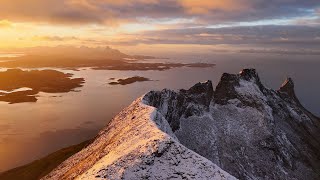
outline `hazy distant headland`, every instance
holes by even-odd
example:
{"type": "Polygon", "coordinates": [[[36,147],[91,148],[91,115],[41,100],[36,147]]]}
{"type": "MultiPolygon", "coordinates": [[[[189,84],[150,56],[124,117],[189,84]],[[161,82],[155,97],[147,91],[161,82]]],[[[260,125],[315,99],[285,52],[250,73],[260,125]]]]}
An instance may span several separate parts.
{"type": "Polygon", "coordinates": [[[203,63],[169,63],[147,62],[140,60],[155,59],[157,58],[151,56],[133,55],[128,55],[123,53],[119,51],[108,47],[104,48],[73,47],[65,46],[60,46],[56,47],[44,47],[24,50],[25,54],[21,56],[15,57],[0,57],[0,67],[11,68],[15,68],[19,67],[24,68],[41,68],[45,67],[58,68],[65,68],[77,70],[78,68],[82,68],[87,67],[97,70],[119,70],[123,71],[128,70],[137,70],[141,71],[152,70],[156,70],[160,71],[167,70],[173,68],[185,67],[202,68],[213,67],[215,64],[203,63]]]}
{"type": "Polygon", "coordinates": [[[0,91],[0,101],[8,102],[12,104],[14,103],[29,102],[37,102],[37,95],[39,92],[52,93],[63,93],[72,91],[76,88],[81,87],[84,82],[84,78],[76,78],[72,79],[72,74],[65,73],[54,70],[38,70],[24,71],[20,69],[10,69],[0,73],[0,91]]]}

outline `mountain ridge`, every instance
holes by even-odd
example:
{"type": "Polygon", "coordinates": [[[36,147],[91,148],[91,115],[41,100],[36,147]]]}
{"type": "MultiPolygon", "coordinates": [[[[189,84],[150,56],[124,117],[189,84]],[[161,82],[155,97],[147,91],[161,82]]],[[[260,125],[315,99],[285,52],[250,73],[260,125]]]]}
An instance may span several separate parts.
{"type": "Polygon", "coordinates": [[[163,117],[153,108],[142,103],[142,98],[139,98],[117,115],[108,125],[105,129],[101,131],[95,141],[87,147],[67,160],[42,179],[170,179],[174,178],[219,179],[235,179],[210,161],[188,149],[181,145],[171,130],[163,117]]]}
{"type": "Polygon", "coordinates": [[[320,179],[320,119],[304,108],[295,95],[293,79],[288,78],[278,90],[269,89],[262,84],[257,72],[253,69],[244,69],[238,74],[232,74],[224,73],[214,90],[211,81],[199,83],[187,90],[174,91],[167,89],[160,91],[151,91],[136,100],[112,119],[91,144],[62,163],[42,179],[247,179],[320,179]]]}
{"type": "MultiPolygon", "coordinates": [[[[175,129],[175,134],[182,144],[210,160],[234,176],[241,179],[282,179],[283,177],[301,179],[319,179],[320,159],[319,153],[320,147],[319,139],[320,131],[320,120],[301,105],[294,92],[294,85],[292,79],[288,79],[278,91],[266,88],[261,82],[257,72],[253,69],[244,69],[238,74],[232,74],[224,73],[212,96],[211,90],[206,92],[201,93],[196,97],[203,97],[209,95],[211,103],[209,107],[197,100],[190,103],[188,96],[184,96],[186,105],[180,106],[181,93],[175,96],[173,91],[150,92],[145,97],[151,106],[155,107],[167,117],[170,125],[175,129]],[[170,123],[170,117],[178,115],[173,122],[170,123]],[[178,112],[193,112],[194,117],[184,113],[178,112]],[[269,172],[271,168],[273,171],[269,172]]],[[[201,86],[206,90],[210,81],[197,86],[201,86]]]]}
{"type": "Polygon", "coordinates": [[[99,137],[90,145],[63,163],[43,179],[92,179],[96,178],[109,179],[166,179],[177,173],[177,178],[206,179],[226,178],[253,179],[318,179],[320,166],[319,118],[314,116],[301,105],[295,95],[293,81],[289,78],[279,90],[268,89],[261,82],[257,72],[253,69],[244,69],[238,74],[223,74],[220,81],[214,91],[211,81],[199,83],[187,90],[181,90],[177,92],[166,89],[159,91],[152,91],[139,98],[115,117],[106,128],[99,133],[99,137]],[[178,154],[182,156],[186,151],[198,158],[177,158],[178,154]],[[163,152],[163,147],[171,150],[163,152]],[[210,164],[199,163],[204,161],[210,164]],[[194,166],[190,168],[190,162],[194,166]],[[211,169],[209,172],[203,169],[211,169]],[[176,168],[170,169],[171,165],[176,168]]]}

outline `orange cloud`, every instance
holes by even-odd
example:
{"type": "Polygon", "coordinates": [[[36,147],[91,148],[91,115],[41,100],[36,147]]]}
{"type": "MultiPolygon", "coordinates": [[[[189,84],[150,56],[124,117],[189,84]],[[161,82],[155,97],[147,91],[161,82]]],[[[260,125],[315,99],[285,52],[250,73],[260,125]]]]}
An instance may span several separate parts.
{"type": "Polygon", "coordinates": [[[69,0],[65,3],[71,6],[81,7],[85,9],[93,10],[97,10],[99,8],[96,5],[91,2],[87,0],[69,0]]]}
{"type": "Polygon", "coordinates": [[[259,0],[44,0],[0,0],[0,18],[14,22],[59,24],[68,25],[82,25],[95,24],[113,26],[129,23],[143,23],[148,20],[158,21],[172,19],[196,19],[198,23],[210,23],[215,24],[219,23],[238,22],[242,21],[245,22],[269,19],[292,17],[306,15],[310,14],[310,11],[319,8],[319,0],[297,1],[299,0],[276,0],[271,2],[259,0]]]}
{"type": "Polygon", "coordinates": [[[18,1],[6,0],[1,0],[0,11],[0,17],[16,22],[46,22],[50,23],[73,24],[87,23],[98,22],[102,22],[104,18],[109,17],[107,12],[96,12],[91,8],[90,10],[90,4],[85,4],[86,0],[80,0],[79,3],[74,3],[77,1],[71,0],[27,0],[18,1]],[[103,18],[100,17],[103,16],[103,18]]]}
{"type": "Polygon", "coordinates": [[[188,13],[193,14],[205,14],[213,10],[228,11],[237,11],[247,9],[249,5],[240,0],[200,0],[202,1],[196,0],[178,0],[188,13]]]}
{"type": "Polygon", "coordinates": [[[74,36],[69,36],[65,37],[59,36],[35,36],[31,39],[35,40],[46,41],[69,41],[80,40],[80,39],[74,36]]]}
{"type": "Polygon", "coordinates": [[[88,0],[86,1],[91,1],[91,2],[107,4],[112,5],[127,5],[140,3],[143,4],[151,4],[160,3],[160,0],[116,0],[118,1],[112,0],[88,0]]]}
{"type": "Polygon", "coordinates": [[[12,27],[12,23],[10,21],[6,20],[0,20],[0,28],[5,28],[12,27]]]}
{"type": "Polygon", "coordinates": [[[97,10],[101,8],[101,5],[117,6],[124,6],[133,5],[139,3],[147,5],[149,4],[153,4],[160,3],[159,0],[120,0],[114,1],[116,0],[66,0],[66,3],[72,6],[84,7],[92,10],[97,10]]]}

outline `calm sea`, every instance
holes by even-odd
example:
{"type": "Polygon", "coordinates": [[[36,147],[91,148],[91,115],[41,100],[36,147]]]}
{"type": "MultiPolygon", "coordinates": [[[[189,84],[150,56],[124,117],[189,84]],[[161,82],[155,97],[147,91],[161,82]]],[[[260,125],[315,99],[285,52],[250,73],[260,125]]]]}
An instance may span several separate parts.
{"type": "Polygon", "coordinates": [[[49,94],[41,93],[38,102],[34,103],[26,103],[10,105],[5,103],[0,103],[0,171],[2,171],[31,161],[63,147],[78,143],[95,136],[99,130],[103,127],[123,108],[127,106],[136,98],[151,90],[159,90],[165,88],[175,89],[188,88],[199,81],[212,80],[215,86],[218,82],[223,72],[233,73],[237,73],[244,68],[256,68],[260,75],[262,81],[267,87],[278,89],[287,76],[292,77],[295,83],[297,95],[305,107],[317,115],[320,116],[320,70],[320,56],[294,55],[248,54],[194,54],[190,53],[181,55],[167,55],[170,59],[161,61],[182,62],[205,62],[216,63],[216,67],[204,69],[192,68],[179,68],[166,71],[112,71],[84,69],[80,71],[62,71],[73,73],[75,77],[81,77],[85,78],[86,82],[82,88],[76,89],[80,91],[60,94],[49,94]],[[124,86],[119,85],[115,86],[108,85],[109,78],[121,78],[130,77],[136,75],[143,76],[157,81],[142,82],[124,86]]]}

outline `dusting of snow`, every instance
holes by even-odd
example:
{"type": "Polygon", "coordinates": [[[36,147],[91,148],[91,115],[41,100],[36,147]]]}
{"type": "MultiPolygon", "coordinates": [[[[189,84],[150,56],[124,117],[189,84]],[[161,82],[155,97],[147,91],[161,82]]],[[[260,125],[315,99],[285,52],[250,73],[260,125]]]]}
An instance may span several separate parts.
{"type": "Polygon", "coordinates": [[[254,99],[260,98],[265,101],[266,101],[266,99],[263,93],[262,93],[257,85],[256,80],[253,78],[248,81],[241,79],[239,81],[240,86],[236,87],[235,86],[235,90],[239,93],[238,94],[245,96],[249,99],[255,98],[254,99]]]}
{"type": "MultiPolygon", "coordinates": [[[[161,92],[152,92],[148,94],[146,99],[151,101],[153,106],[157,107],[158,111],[167,117],[175,117],[179,127],[174,133],[179,140],[179,142],[195,152],[210,160],[229,173],[241,179],[316,179],[320,178],[317,169],[319,162],[314,146],[320,150],[317,138],[319,135],[319,121],[311,116],[297,103],[292,99],[285,97],[279,92],[266,88],[260,83],[259,79],[256,75],[251,77],[247,75],[231,75],[223,77],[223,83],[224,87],[220,87],[219,94],[212,99],[208,109],[206,105],[198,102],[205,102],[200,97],[213,98],[202,94],[188,94],[193,87],[188,90],[176,94],[172,93],[168,94],[161,92]],[[181,106],[176,107],[170,102],[175,102],[177,98],[184,99],[186,94],[188,100],[181,106]],[[186,116],[186,113],[197,111],[197,113],[186,116]],[[167,97],[171,94],[171,98],[167,97]],[[166,111],[169,107],[170,111],[166,111]]],[[[206,88],[205,84],[198,84],[197,88],[206,88]]],[[[203,93],[209,93],[209,91],[203,93]]]]}
{"type": "Polygon", "coordinates": [[[95,141],[90,145],[64,162],[43,179],[77,179],[81,180],[88,179],[108,179],[112,180],[121,179],[203,179],[234,180],[235,178],[210,161],[182,145],[174,134],[165,118],[153,107],[143,104],[142,98],[137,98],[129,107],[125,109],[116,116],[105,129],[101,131],[95,141]]]}

